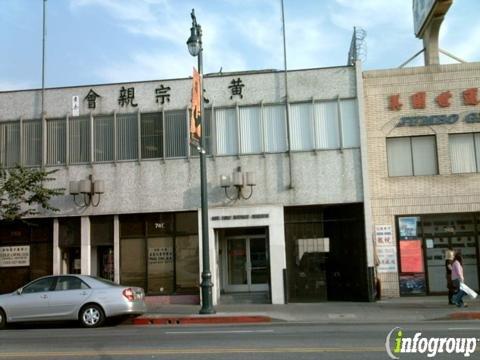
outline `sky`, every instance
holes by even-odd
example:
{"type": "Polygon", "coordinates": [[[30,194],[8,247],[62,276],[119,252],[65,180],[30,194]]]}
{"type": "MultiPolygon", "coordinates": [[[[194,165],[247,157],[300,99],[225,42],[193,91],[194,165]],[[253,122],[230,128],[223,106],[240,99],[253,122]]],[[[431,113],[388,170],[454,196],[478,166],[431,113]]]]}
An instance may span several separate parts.
{"type": "MultiPolygon", "coordinates": [[[[186,41],[190,34],[191,21],[190,12],[193,7],[203,32],[204,73],[270,69],[284,69],[281,11],[281,0],[47,0],[47,25],[45,79],[46,87],[73,86],[189,77],[197,60],[188,53],[186,41]]],[[[422,43],[413,33],[412,0],[284,0],[288,69],[298,69],[346,65],[354,25],[366,30],[363,65],[366,70],[397,67],[423,48],[422,43]]],[[[0,39],[2,54],[0,58],[0,91],[35,88],[41,87],[42,41],[42,18],[43,0],[0,0],[0,39]]],[[[480,0],[454,0],[441,28],[440,43],[441,48],[469,62],[480,61],[480,0]]],[[[408,66],[421,66],[424,60],[421,56],[408,66]]],[[[456,62],[442,55],[441,63],[456,62]]]]}

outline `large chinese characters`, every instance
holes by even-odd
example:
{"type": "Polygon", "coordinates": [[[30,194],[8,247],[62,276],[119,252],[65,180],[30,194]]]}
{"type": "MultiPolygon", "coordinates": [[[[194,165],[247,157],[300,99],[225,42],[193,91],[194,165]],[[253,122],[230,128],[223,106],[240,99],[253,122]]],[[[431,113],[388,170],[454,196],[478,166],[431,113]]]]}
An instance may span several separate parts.
{"type": "MultiPolygon", "coordinates": [[[[409,96],[409,101],[411,109],[425,109],[427,106],[428,97],[425,91],[419,91],[409,96]]],[[[478,98],[478,88],[469,88],[462,92],[461,100],[465,106],[474,106],[479,104],[480,102],[478,98]]],[[[454,96],[450,90],[446,90],[441,92],[434,97],[435,104],[440,108],[449,108],[452,104],[453,98],[454,96]]],[[[401,94],[393,94],[388,97],[388,108],[392,111],[398,111],[402,110],[404,103],[408,103],[408,99],[402,99],[401,94]]]]}

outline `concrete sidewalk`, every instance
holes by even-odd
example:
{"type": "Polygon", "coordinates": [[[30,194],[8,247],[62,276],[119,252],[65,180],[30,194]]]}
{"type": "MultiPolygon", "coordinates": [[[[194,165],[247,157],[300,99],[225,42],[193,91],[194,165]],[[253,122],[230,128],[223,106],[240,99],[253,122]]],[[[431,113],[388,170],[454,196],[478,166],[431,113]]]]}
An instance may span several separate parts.
{"type": "Polygon", "coordinates": [[[447,296],[430,296],[426,297],[414,297],[387,299],[371,303],[363,302],[333,302],[311,303],[295,303],[283,305],[251,304],[239,304],[219,305],[215,307],[216,315],[198,315],[199,305],[148,304],[148,313],[133,320],[134,324],[142,325],[151,324],[165,324],[169,325],[198,324],[252,323],[277,321],[294,322],[331,323],[338,322],[381,323],[400,323],[421,321],[442,320],[480,319],[480,300],[466,300],[469,306],[465,308],[458,308],[452,305],[447,305],[447,296]]]}

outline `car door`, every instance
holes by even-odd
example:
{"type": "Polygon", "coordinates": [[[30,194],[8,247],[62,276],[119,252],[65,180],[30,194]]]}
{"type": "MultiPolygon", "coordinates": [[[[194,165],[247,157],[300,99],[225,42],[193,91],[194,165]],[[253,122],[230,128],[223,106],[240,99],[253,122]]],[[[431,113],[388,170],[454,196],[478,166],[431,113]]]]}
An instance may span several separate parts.
{"type": "Polygon", "coordinates": [[[49,277],[42,278],[28,284],[17,294],[13,295],[6,309],[7,317],[9,321],[25,321],[48,320],[50,316],[49,311],[49,295],[54,287],[57,277],[51,276],[49,277]]]}
{"type": "Polygon", "coordinates": [[[77,319],[78,311],[90,296],[92,292],[91,288],[77,276],[59,276],[54,290],[49,295],[49,304],[51,316],[58,320],[63,319],[77,319]]]}

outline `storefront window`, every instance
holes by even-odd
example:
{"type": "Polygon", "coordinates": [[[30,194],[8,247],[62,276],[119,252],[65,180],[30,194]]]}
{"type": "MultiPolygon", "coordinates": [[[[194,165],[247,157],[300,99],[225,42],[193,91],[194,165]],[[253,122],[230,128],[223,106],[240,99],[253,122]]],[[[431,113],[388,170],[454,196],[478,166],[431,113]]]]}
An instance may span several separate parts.
{"type": "Polygon", "coordinates": [[[193,235],[191,236],[180,236],[176,238],[176,287],[177,293],[190,293],[194,292],[198,289],[199,281],[199,264],[198,260],[199,256],[198,235],[193,235]]]}
{"type": "Polygon", "coordinates": [[[192,294],[198,294],[199,273],[198,248],[198,229],[197,212],[186,212],[182,213],[166,213],[129,216],[125,215],[120,217],[121,257],[121,284],[141,286],[151,295],[192,294]]]}
{"type": "Polygon", "coordinates": [[[92,259],[97,259],[96,264],[92,264],[93,267],[96,266],[96,270],[94,274],[110,281],[114,281],[114,270],[113,247],[114,239],[113,220],[113,216],[96,216],[90,218],[91,231],[91,245],[92,259]]]}
{"type": "Polygon", "coordinates": [[[120,217],[120,231],[121,237],[141,237],[145,236],[145,224],[143,216],[139,215],[124,215],[120,217]]]}
{"type": "Polygon", "coordinates": [[[165,237],[167,238],[148,238],[148,293],[170,294],[174,292],[174,266],[173,239],[165,237]]]}
{"type": "Polygon", "coordinates": [[[51,274],[53,270],[52,252],[53,252],[52,220],[35,220],[31,219],[28,223],[24,222],[0,222],[0,251],[2,254],[0,264],[0,294],[10,292],[15,290],[29,282],[39,277],[51,274]]]}
{"type": "Polygon", "coordinates": [[[120,252],[121,256],[121,285],[138,286],[146,289],[146,267],[145,244],[145,239],[141,238],[131,238],[127,239],[122,239],[120,252]]]}

